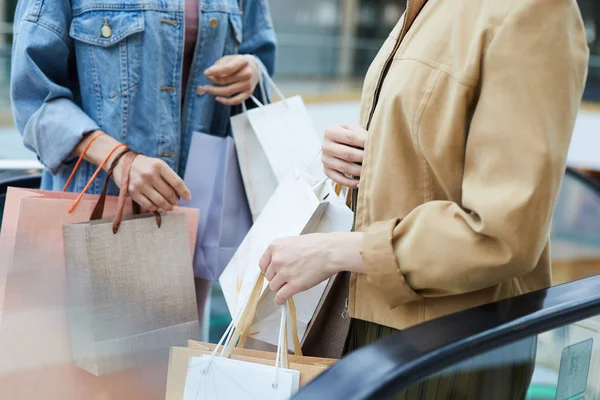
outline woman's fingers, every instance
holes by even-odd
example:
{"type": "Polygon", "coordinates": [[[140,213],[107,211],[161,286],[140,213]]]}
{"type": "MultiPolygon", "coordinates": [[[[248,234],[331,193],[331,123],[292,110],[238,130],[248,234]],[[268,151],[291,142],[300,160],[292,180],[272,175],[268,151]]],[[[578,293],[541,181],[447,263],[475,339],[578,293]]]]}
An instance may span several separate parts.
{"type": "Polygon", "coordinates": [[[157,211],[157,207],[144,195],[142,193],[138,193],[137,191],[130,189],[130,193],[132,200],[139,204],[142,209],[149,211],[157,211]]]}
{"type": "Polygon", "coordinates": [[[230,84],[226,86],[205,86],[204,88],[206,92],[214,96],[219,97],[230,97],[245,92],[251,92],[252,89],[250,81],[243,81],[230,84]]]}
{"type": "Polygon", "coordinates": [[[211,81],[220,79],[221,78],[233,75],[249,65],[249,59],[243,55],[229,55],[231,56],[226,56],[217,61],[212,67],[208,68],[205,72],[205,76],[211,81]]]}
{"type": "Polygon", "coordinates": [[[155,190],[161,194],[168,202],[172,206],[177,206],[179,201],[177,195],[172,187],[166,182],[164,180],[161,175],[160,177],[155,178],[152,183],[155,190]]]}
{"type": "Polygon", "coordinates": [[[364,150],[351,147],[347,145],[325,140],[322,146],[323,154],[335,158],[348,162],[355,163],[362,163],[364,150]]]}
{"type": "Polygon", "coordinates": [[[231,106],[240,104],[250,97],[253,93],[251,91],[247,91],[230,98],[221,97],[217,97],[216,100],[217,101],[225,105],[231,106]]]}
{"type": "Polygon", "coordinates": [[[178,196],[182,198],[187,201],[191,200],[191,193],[187,187],[182,179],[178,176],[176,172],[171,169],[167,164],[163,162],[160,169],[160,175],[169,186],[174,189],[178,196]]]}
{"type": "Polygon", "coordinates": [[[323,154],[322,161],[324,168],[334,170],[342,174],[356,177],[360,177],[362,168],[361,166],[355,163],[351,163],[346,161],[323,154]]]}
{"type": "Polygon", "coordinates": [[[349,178],[335,170],[327,168],[324,168],[324,171],[327,176],[335,182],[343,186],[350,188],[355,188],[359,186],[359,180],[355,179],[349,178]]]}
{"type": "Polygon", "coordinates": [[[282,274],[275,274],[270,281],[269,286],[270,290],[274,292],[278,292],[286,283],[285,279],[283,278],[282,274]]]}
{"type": "Polygon", "coordinates": [[[293,296],[299,292],[296,288],[289,284],[286,284],[278,290],[276,294],[275,299],[276,304],[281,305],[285,304],[287,300],[288,300],[293,296]]]}
{"type": "Polygon", "coordinates": [[[252,69],[248,63],[243,68],[233,74],[224,76],[208,76],[209,81],[216,85],[223,86],[241,82],[251,82],[254,77],[254,73],[252,69]]]}
{"type": "Polygon", "coordinates": [[[172,205],[153,187],[148,187],[146,192],[143,193],[152,203],[155,207],[156,210],[163,211],[170,211],[173,209],[173,205],[172,205]]]}
{"type": "Polygon", "coordinates": [[[364,149],[368,133],[362,127],[356,126],[348,126],[342,125],[340,126],[333,126],[327,129],[325,133],[325,140],[341,144],[343,144],[359,148],[364,149]]]}

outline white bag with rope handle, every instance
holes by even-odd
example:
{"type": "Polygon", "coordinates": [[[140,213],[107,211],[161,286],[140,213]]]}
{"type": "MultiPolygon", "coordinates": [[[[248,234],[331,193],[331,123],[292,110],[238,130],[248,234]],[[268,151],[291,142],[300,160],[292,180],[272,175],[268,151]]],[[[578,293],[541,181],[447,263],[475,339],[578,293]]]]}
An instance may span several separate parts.
{"type": "Polygon", "coordinates": [[[278,329],[278,342],[275,363],[275,367],[251,362],[229,359],[236,344],[242,346],[248,336],[250,325],[258,303],[263,283],[263,278],[261,274],[256,281],[253,290],[244,306],[235,317],[212,353],[201,357],[191,357],[189,360],[183,400],[207,400],[230,399],[248,400],[255,399],[287,400],[300,388],[300,371],[289,369],[287,336],[288,330],[292,334],[294,342],[298,341],[295,323],[295,308],[292,300],[282,307],[280,322],[278,329]]]}
{"type": "Polygon", "coordinates": [[[264,97],[266,99],[263,78],[282,100],[269,104],[263,104],[252,96],[252,100],[259,106],[232,117],[231,122],[241,172],[252,216],[255,221],[281,182],[296,166],[303,167],[309,164],[320,151],[321,143],[301,96],[286,98],[272,80],[260,62],[262,72],[260,86],[264,97]]]}

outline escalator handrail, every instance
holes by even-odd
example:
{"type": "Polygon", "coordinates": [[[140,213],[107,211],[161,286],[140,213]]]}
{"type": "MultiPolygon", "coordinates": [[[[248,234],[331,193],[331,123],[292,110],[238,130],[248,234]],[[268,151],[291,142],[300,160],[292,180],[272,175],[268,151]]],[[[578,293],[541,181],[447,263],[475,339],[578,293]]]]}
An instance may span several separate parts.
{"type": "Polygon", "coordinates": [[[40,183],[41,179],[41,173],[37,171],[11,171],[10,173],[6,172],[3,174],[0,170],[0,195],[5,194],[7,191],[8,187],[14,186],[16,187],[35,188],[39,188],[40,183]]]}
{"type": "Polygon", "coordinates": [[[577,180],[591,189],[600,197],[600,182],[593,178],[586,175],[571,167],[567,167],[566,171],[566,175],[571,177],[577,180]]]}
{"type": "Polygon", "coordinates": [[[474,308],[434,320],[394,334],[349,355],[337,363],[308,385],[296,395],[294,399],[374,399],[389,398],[425,378],[459,362],[517,341],[600,314],[600,275],[591,277],[474,308]]]}

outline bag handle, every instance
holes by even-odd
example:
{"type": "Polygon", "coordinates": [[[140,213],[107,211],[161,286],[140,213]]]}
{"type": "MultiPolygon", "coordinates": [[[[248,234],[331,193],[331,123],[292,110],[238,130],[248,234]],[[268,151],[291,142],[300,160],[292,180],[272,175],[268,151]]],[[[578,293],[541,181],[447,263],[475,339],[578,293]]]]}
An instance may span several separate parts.
{"type": "MultiPolygon", "coordinates": [[[[259,68],[259,80],[258,85],[262,96],[263,102],[259,101],[254,95],[250,96],[250,99],[257,107],[262,108],[268,104],[267,99],[265,87],[265,79],[268,84],[277,94],[287,107],[288,106],[287,99],[283,93],[275,83],[269,74],[268,71],[260,59],[256,56],[250,56],[254,57],[259,68]]],[[[248,111],[244,101],[242,104],[243,113],[248,111]]]]}
{"type": "MultiPolygon", "coordinates": [[[[220,356],[227,358],[231,356],[234,348],[242,348],[249,335],[249,331],[255,316],[256,310],[261,297],[264,280],[264,276],[260,274],[248,299],[238,314],[233,317],[232,321],[220,341],[214,349],[214,355],[218,352],[219,347],[223,346],[220,356]]],[[[289,318],[291,321],[292,334],[294,345],[294,353],[299,356],[302,356],[301,343],[299,339],[297,325],[297,312],[293,299],[289,299],[286,306],[289,307],[289,318]]],[[[283,336],[287,339],[287,333],[283,336]]],[[[285,328],[287,331],[287,322],[285,328]]]]}
{"type": "MultiPolygon", "coordinates": [[[[115,157],[108,171],[102,192],[90,217],[90,221],[103,219],[103,217],[108,187],[113,174],[119,162],[123,159],[122,179],[120,187],[116,216],[113,222],[113,232],[115,235],[118,231],[122,222],[125,206],[125,202],[128,192],[131,168],[134,160],[139,154],[134,152],[127,148],[115,157]]],[[[132,201],[133,214],[141,214],[141,208],[138,203],[132,201]]],[[[160,228],[162,224],[162,219],[161,214],[155,211],[154,213],[158,227],[160,228]]]]}
{"type": "MultiPolygon", "coordinates": [[[[233,318],[231,323],[218,343],[213,350],[210,361],[204,369],[202,373],[207,375],[212,364],[212,360],[216,357],[219,349],[223,345],[224,347],[219,356],[228,358],[231,354],[236,343],[241,336],[246,335],[250,325],[253,320],[257,305],[260,299],[264,281],[264,276],[260,274],[248,299],[240,311],[233,318]]],[[[288,354],[288,345],[287,341],[288,331],[288,306],[292,324],[293,333],[296,355],[301,355],[301,348],[297,333],[296,310],[293,300],[290,298],[282,309],[282,313],[279,331],[279,336],[275,364],[275,375],[272,387],[276,390],[278,388],[280,368],[289,369],[288,354]]]]}

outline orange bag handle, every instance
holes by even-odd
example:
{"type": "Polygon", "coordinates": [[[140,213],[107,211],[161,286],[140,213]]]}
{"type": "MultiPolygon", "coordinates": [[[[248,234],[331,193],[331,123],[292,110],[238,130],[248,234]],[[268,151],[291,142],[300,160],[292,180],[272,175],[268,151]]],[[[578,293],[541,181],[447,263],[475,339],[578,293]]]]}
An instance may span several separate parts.
{"type": "Polygon", "coordinates": [[[96,170],[82,191],[76,199],[71,207],[68,212],[72,213],[80,202],[84,195],[87,191],[100,172],[104,167],[110,158],[118,149],[123,148],[127,148],[127,145],[123,144],[119,144],[114,146],[101,163],[96,170]]]}
{"type": "MultiPolygon", "coordinates": [[[[104,207],[109,183],[116,167],[121,159],[123,159],[122,177],[121,181],[116,214],[113,224],[113,234],[117,233],[121,224],[124,212],[126,198],[128,193],[131,168],[134,160],[140,154],[133,152],[128,148],[115,157],[108,171],[102,192],[89,220],[98,220],[103,218],[104,207]]],[[[132,200],[133,214],[140,214],[141,208],[138,203],[132,200]]],[[[158,228],[162,226],[162,217],[160,213],[154,212],[158,228]]]]}
{"type": "Polygon", "coordinates": [[[100,133],[94,136],[88,143],[84,148],[77,161],[67,181],[62,190],[62,192],[65,192],[72,181],[79,167],[93,142],[98,139],[98,138],[106,135],[106,133],[102,132],[100,132],[100,133]]]}

